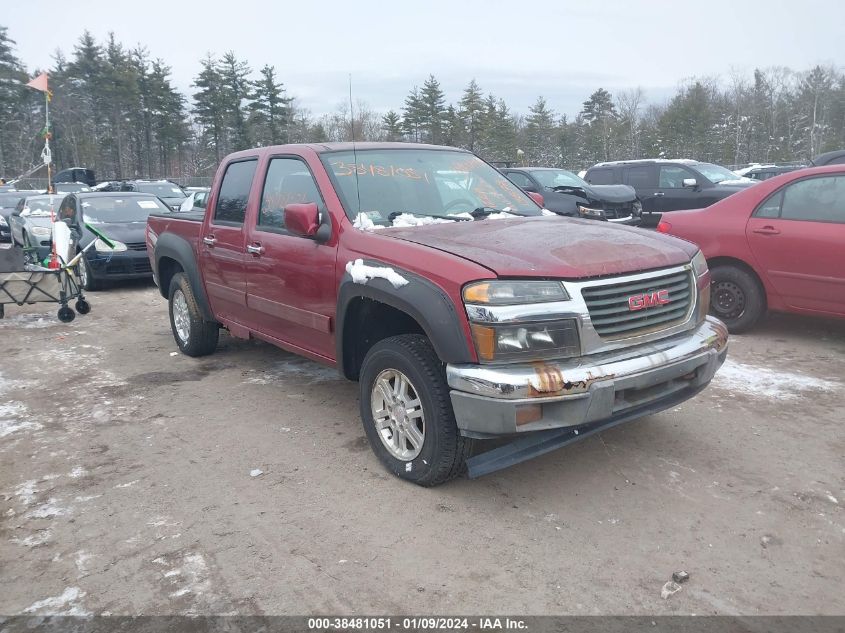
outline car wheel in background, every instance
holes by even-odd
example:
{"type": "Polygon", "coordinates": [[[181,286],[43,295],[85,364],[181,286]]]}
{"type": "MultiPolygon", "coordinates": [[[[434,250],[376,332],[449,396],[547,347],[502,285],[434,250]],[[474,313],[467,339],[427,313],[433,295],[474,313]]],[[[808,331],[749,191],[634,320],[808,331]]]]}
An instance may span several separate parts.
{"type": "Polygon", "coordinates": [[[740,333],[748,330],[760,320],[766,310],[764,290],[754,275],[740,267],[728,265],[718,265],[711,269],[711,313],[725,323],[731,333],[740,333]]]}
{"type": "Polygon", "coordinates": [[[196,357],[211,354],[216,350],[219,334],[219,323],[205,321],[198,306],[189,281],[185,273],[177,273],[171,280],[168,294],[170,321],[174,337],[180,350],[188,356],[196,357]]]}
{"type": "Polygon", "coordinates": [[[365,356],[360,375],[360,410],[365,432],[373,451],[388,470],[397,476],[423,486],[433,486],[450,480],[463,473],[472,445],[472,440],[461,436],[456,425],[443,365],[426,337],[414,334],[395,336],[376,343],[365,356]]]}

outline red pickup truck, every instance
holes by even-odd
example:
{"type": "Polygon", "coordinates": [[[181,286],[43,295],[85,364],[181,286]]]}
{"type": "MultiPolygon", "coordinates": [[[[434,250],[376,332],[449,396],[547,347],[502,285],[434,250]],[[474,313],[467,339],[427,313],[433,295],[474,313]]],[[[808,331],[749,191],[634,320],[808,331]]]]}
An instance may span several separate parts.
{"type": "Polygon", "coordinates": [[[727,329],[708,314],[710,277],[704,258],[693,244],[653,232],[551,215],[495,169],[471,153],[453,148],[412,144],[360,143],[280,146],[244,151],[226,157],[216,174],[204,216],[181,213],[150,215],[147,228],[148,250],[160,292],[168,301],[175,343],[186,354],[197,357],[215,351],[220,326],[236,337],[255,337],[328,365],[360,384],[360,414],[372,448],[390,472],[421,485],[437,485],[464,472],[478,476],[576,441],[613,425],[671,407],[704,389],[727,354],[727,329]],[[506,437],[513,441],[473,455],[474,440],[506,437]]]}

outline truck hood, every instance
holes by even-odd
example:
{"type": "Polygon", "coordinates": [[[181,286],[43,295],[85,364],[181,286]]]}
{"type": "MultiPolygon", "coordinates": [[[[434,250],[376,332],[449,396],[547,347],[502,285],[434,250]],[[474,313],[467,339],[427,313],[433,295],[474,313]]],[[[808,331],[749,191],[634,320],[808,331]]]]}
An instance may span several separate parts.
{"type": "Polygon", "coordinates": [[[584,187],[566,186],[560,186],[551,190],[551,192],[577,196],[578,197],[584,199],[589,203],[621,203],[630,202],[636,199],[636,193],[634,189],[627,185],[589,185],[584,187]]]}
{"type": "Polygon", "coordinates": [[[628,273],[687,263],[698,249],[691,243],[658,233],[591,220],[557,217],[519,218],[436,224],[407,228],[390,228],[378,231],[383,235],[450,253],[483,266],[501,277],[546,277],[575,279],[628,273]]]}

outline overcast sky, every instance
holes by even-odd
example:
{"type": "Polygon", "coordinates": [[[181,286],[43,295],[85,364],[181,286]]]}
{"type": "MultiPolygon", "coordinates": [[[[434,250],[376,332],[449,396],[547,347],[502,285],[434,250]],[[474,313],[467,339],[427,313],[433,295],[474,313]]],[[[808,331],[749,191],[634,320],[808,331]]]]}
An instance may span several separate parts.
{"type": "Polygon", "coordinates": [[[407,92],[433,72],[453,101],[470,79],[475,77],[484,91],[503,97],[514,110],[525,113],[538,95],[544,95],[554,109],[573,116],[590,93],[599,86],[615,91],[641,85],[649,101],[660,102],[685,79],[694,76],[728,76],[732,70],[750,73],[756,67],[780,65],[803,70],[816,63],[845,65],[845,0],[690,1],[686,0],[529,0],[502,2],[490,0],[400,2],[316,0],[281,1],[149,0],[140,3],[109,0],[4,0],[0,23],[7,26],[29,71],[50,66],[56,47],[70,56],[75,41],[86,27],[101,41],[111,30],[124,45],[142,44],[172,67],[175,85],[188,94],[204,53],[232,50],[256,70],[265,64],[275,65],[291,96],[318,115],[333,110],[348,97],[348,73],[352,73],[354,96],[377,110],[400,109],[407,92]]]}

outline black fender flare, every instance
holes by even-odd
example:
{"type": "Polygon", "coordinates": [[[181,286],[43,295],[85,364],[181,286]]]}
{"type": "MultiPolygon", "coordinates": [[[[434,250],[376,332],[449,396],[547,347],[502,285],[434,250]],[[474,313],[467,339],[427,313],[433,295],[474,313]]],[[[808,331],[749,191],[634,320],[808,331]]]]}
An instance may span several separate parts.
{"type": "Polygon", "coordinates": [[[154,272],[156,279],[159,283],[159,290],[163,297],[167,298],[169,289],[163,286],[159,272],[161,260],[166,257],[172,259],[178,263],[188,278],[196,300],[205,320],[211,322],[216,321],[211,310],[199,270],[194,248],[190,242],[180,236],[170,233],[164,233],[158,237],[154,250],[154,272]]]}
{"type": "Polygon", "coordinates": [[[337,365],[341,372],[345,372],[344,353],[344,340],[345,322],[349,306],[355,299],[363,297],[388,305],[407,314],[419,324],[431,342],[440,360],[445,363],[472,363],[474,352],[464,332],[461,320],[454,303],[442,289],[423,277],[388,264],[372,260],[364,260],[367,265],[379,267],[390,267],[409,282],[397,289],[387,280],[380,278],[369,279],[365,284],[354,282],[347,271],[341,279],[338,292],[336,326],[336,351],[337,365]]]}

